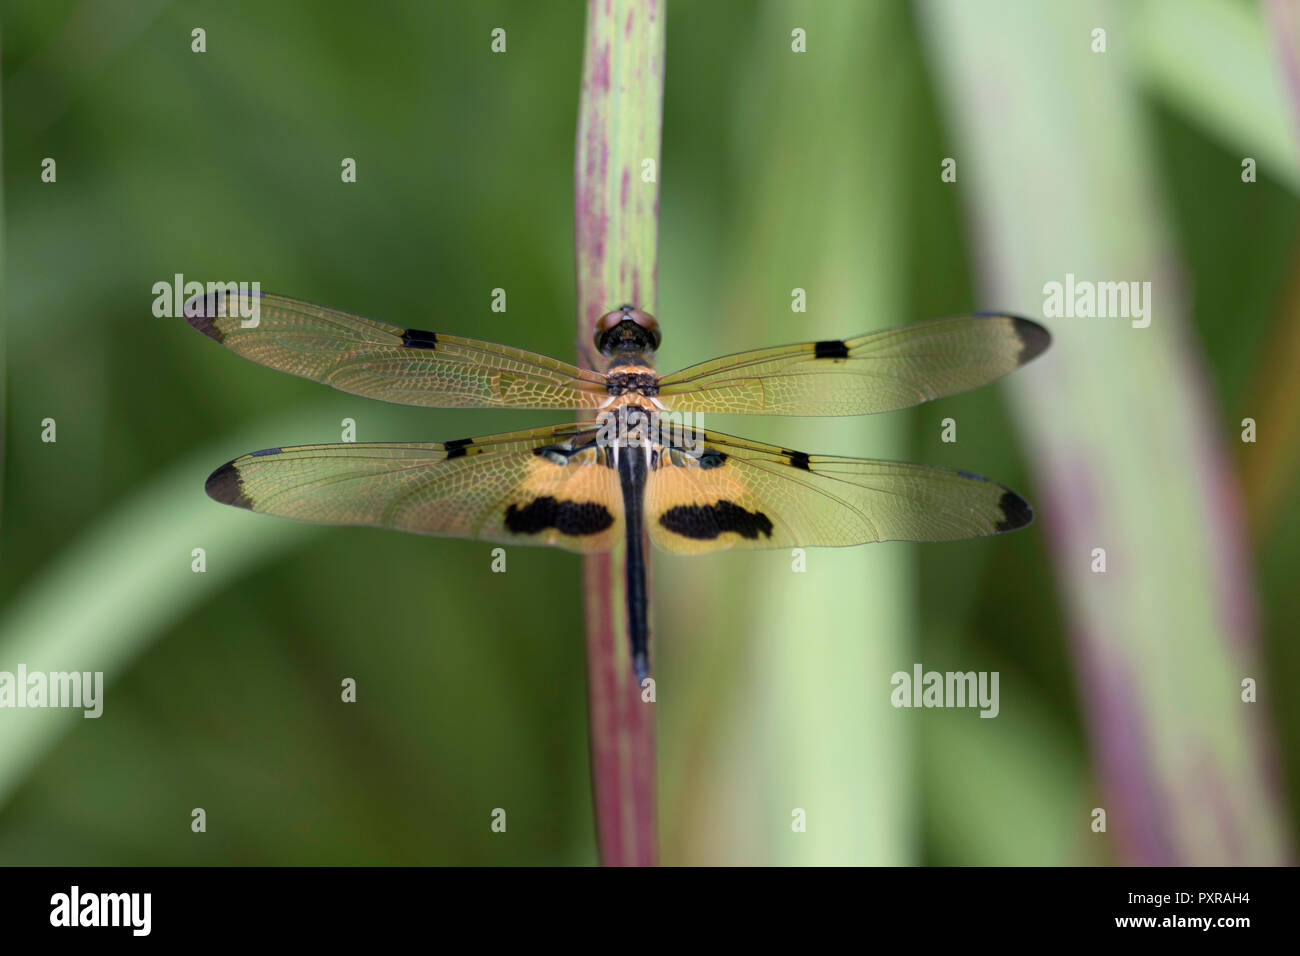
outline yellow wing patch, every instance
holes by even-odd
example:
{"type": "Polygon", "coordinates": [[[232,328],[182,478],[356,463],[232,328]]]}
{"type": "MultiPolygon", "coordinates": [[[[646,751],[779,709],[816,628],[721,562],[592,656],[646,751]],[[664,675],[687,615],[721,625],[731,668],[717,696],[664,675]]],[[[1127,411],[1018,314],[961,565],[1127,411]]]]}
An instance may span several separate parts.
{"type": "Polygon", "coordinates": [[[703,432],[703,453],[662,452],[646,486],[646,518],[651,539],[660,547],[676,553],[695,554],[735,548],[786,548],[802,546],[844,546],[883,541],[943,541],[990,535],[1023,527],[1033,519],[1028,504],[1008,488],[970,473],[899,462],[811,455],[711,432],[703,432]]]}
{"type": "Polygon", "coordinates": [[[774,526],[752,485],[735,465],[722,464],[710,467],[693,459],[661,453],[659,467],[652,472],[647,483],[645,505],[646,521],[651,539],[658,547],[680,554],[699,554],[736,547],[777,547],[770,542],[774,526]]]}
{"type": "Polygon", "coordinates": [[[588,439],[571,424],[444,443],[353,443],[274,448],[243,456],[220,467],[208,478],[207,491],[215,500],[255,511],[303,521],[383,527],[417,533],[520,544],[546,544],[585,553],[608,551],[624,528],[622,498],[615,471],[599,462],[593,448],[547,457],[548,448],[567,449],[588,439]]]}
{"type": "Polygon", "coordinates": [[[530,543],[553,545],[573,551],[589,553],[609,550],[621,531],[623,520],[623,500],[614,469],[598,462],[594,453],[586,456],[586,461],[573,460],[563,466],[536,456],[527,464],[528,472],[510,496],[501,513],[503,527],[509,535],[531,537],[530,543]]]}

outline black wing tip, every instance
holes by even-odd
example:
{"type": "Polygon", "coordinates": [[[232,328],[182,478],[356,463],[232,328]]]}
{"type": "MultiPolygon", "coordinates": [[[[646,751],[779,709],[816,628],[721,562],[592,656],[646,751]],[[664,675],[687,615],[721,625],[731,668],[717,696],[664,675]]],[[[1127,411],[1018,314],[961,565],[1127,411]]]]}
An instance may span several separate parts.
{"type": "Polygon", "coordinates": [[[1004,518],[995,527],[995,531],[999,533],[1016,530],[1027,526],[1032,523],[1034,516],[1032,508],[1028,502],[1012,491],[1005,489],[999,501],[999,508],[1004,518]]]}
{"type": "Polygon", "coordinates": [[[1027,363],[1046,351],[1051,344],[1053,338],[1047,328],[1034,320],[1014,315],[1010,315],[1013,326],[1021,345],[1021,350],[1018,356],[1018,364],[1022,365],[1027,363]]]}
{"type": "Polygon", "coordinates": [[[220,343],[224,337],[212,320],[222,314],[220,293],[212,292],[195,296],[185,302],[183,309],[183,314],[187,322],[198,331],[220,343]]]}
{"type": "MultiPolygon", "coordinates": [[[[218,342],[222,342],[224,336],[213,320],[220,317],[226,317],[231,314],[225,298],[230,294],[232,290],[218,289],[195,295],[185,302],[182,311],[184,317],[192,327],[218,342]]],[[[233,294],[253,298],[262,296],[262,291],[253,289],[237,289],[233,294]]]]}
{"type": "Polygon", "coordinates": [[[1022,365],[1042,354],[1051,344],[1052,338],[1048,329],[1038,322],[1012,313],[999,311],[978,311],[970,314],[977,318],[1009,320],[1022,348],[1017,357],[1017,364],[1022,365]]]}
{"type": "Polygon", "coordinates": [[[205,482],[205,490],[209,497],[220,503],[247,509],[252,509],[252,501],[245,495],[241,477],[234,461],[224,464],[212,472],[205,482]]]}

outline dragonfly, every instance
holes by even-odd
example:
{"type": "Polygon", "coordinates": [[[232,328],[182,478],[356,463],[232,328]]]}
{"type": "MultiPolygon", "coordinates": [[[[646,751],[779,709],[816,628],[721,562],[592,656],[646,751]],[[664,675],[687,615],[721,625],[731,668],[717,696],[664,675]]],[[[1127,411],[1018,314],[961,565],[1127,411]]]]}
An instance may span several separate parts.
{"type": "Polygon", "coordinates": [[[649,674],[645,540],[668,552],[691,555],[734,549],[846,546],[885,541],[947,541],[999,534],[1030,525],[1034,512],[1020,494],[972,472],[909,463],[811,454],[714,432],[698,424],[704,413],[745,413],[792,416],[847,416],[900,409],[990,383],[1040,355],[1052,341],[1047,330],[1032,320],[1008,314],[981,313],[922,322],[859,336],[744,351],[660,376],[653,363],[662,335],[653,314],[629,304],[603,314],[594,324],[593,341],[607,368],[597,371],[492,342],[391,324],[287,297],[242,289],[195,296],[183,310],[191,326],[246,359],[359,396],[416,406],[573,410],[581,413],[570,423],[443,442],[316,444],[262,449],[228,461],[207,477],[206,493],[216,501],[257,512],[310,522],[367,526],[512,544],[548,545],[584,554],[607,552],[625,541],[626,607],[631,663],[638,682],[649,674]]]}

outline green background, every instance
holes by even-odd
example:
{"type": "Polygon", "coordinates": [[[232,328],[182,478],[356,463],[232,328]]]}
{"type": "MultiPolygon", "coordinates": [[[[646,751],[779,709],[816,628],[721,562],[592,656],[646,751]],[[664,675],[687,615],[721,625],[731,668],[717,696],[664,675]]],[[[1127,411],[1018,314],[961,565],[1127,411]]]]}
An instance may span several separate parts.
{"type": "MultiPolygon", "coordinates": [[[[402,324],[484,338],[571,359],[574,353],[573,152],[585,11],[580,3],[9,3],[3,4],[5,427],[0,552],[0,668],[105,670],[105,716],[0,710],[0,864],[588,863],[596,859],[588,779],[580,559],[566,553],[511,547],[506,575],[490,573],[490,545],[369,530],[312,528],[218,507],[201,490],[211,468],[255,447],[339,440],[343,418],[356,419],[358,441],[439,440],[558,422],[548,413],[420,410],[367,401],[249,364],[152,309],[155,281],[234,280],[402,324]],[[357,679],[358,703],[339,702],[342,678],[357,679]],[[508,53],[489,52],[493,28],[507,29],[508,53]],[[357,183],[339,181],[343,157],[356,158],[357,183]],[[57,160],[57,183],[40,182],[42,158],[57,160]],[[190,52],[192,28],[206,29],[207,53],[190,52]],[[206,809],[207,833],[190,832],[192,808],[206,809]],[[496,807],[508,811],[506,834],[489,829],[496,807]],[[44,418],[57,421],[57,443],[40,441],[44,418]],[[490,311],[494,288],[507,290],[507,312],[490,311]],[[207,572],[190,571],[196,547],[206,549],[207,572]]],[[[1041,520],[1026,532],[978,542],[811,552],[802,578],[785,552],[654,558],[662,852],[665,863],[1148,863],[1133,825],[1092,833],[1090,809],[1112,806],[1097,730],[1109,705],[1086,706],[1090,676],[1062,589],[1063,573],[1041,520]],[[890,673],[926,669],[999,671],[1003,714],[890,709],[890,673]],[[791,834],[793,807],[809,810],[809,833],[791,834]]],[[[988,302],[978,278],[990,255],[965,180],[940,182],[940,159],[956,154],[961,106],[943,72],[942,4],[686,2],[669,3],[660,203],[660,368],[787,341],[844,336],[941,315],[1005,307],[1041,318],[1042,299],[988,302]],[[808,53],[791,53],[791,28],[807,29],[808,53]],[[808,290],[808,313],[790,311],[792,288],[808,290]]],[[[1222,752],[1262,751],[1264,767],[1221,784],[1281,796],[1262,843],[1224,857],[1184,839],[1169,861],[1271,862],[1291,856],[1300,769],[1300,706],[1287,698],[1296,675],[1300,362],[1296,165],[1261,157],[1258,183],[1240,181],[1252,129],[1293,144],[1288,116],[1250,99],[1224,109],[1198,101],[1195,57],[1165,59],[1114,6],[1068,3],[1063,18],[1040,17],[1034,42],[1092,57],[1087,33],[1059,34],[1072,15],[1111,25],[1109,53],[1125,66],[1177,283],[1156,286],[1195,368],[1206,427],[1216,431],[1249,516],[1246,591],[1259,610],[1259,660],[1220,675],[1231,698],[1243,673],[1259,681],[1258,724],[1223,732],[1222,752]],[[1260,419],[1261,444],[1239,444],[1240,419],[1260,419]]],[[[988,473],[1040,506],[1046,480],[1015,404],[1034,394],[999,385],[866,422],[713,418],[709,427],[820,453],[903,458],[988,473]],[[939,441],[939,421],[958,419],[958,444],[939,441]]],[[[1104,391],[1123,363],[1082,363],[1067,334],[1025,375],[1104,391]]],[[[1268,26],[1254,5],[1196,3],[1172,16],[1191,44],[1223,15],[1268,26]]],[[[1079,153],[1070,142],[1045,141],[1016,155],[1028,171],[1079,153]]],[[[1150,535],[1148,554],[1206,548],[1193,529],[1150,535]]],[[[1101,214],[1120,224],[1148,216],[1101,182],[1101,214]]],[[[1057,319],[1053,323],[1112,323],[1111,354],[1145,345],[1123,319],[1057,319]]],[[[1044,204],[1028,246],[1079,227],[1044,204]]],[[[1121,491],[1138,510],[1179,490],[1137,482],[1121,491]]],[[[1085,116],[1095,105],[1085,85],[1054,104],[1062,116],[1085,116]]],[[[1169,667],[1218,668],[1194,647],[1168,654],[1169,667]]],[[[1156,731],[1144,740],[1153,765],[1183,744],[1156,731]]],[[[1218,52],[1257,67],[1276,51],[1267,44],[1218,52]]],[[[1181,780],[1152,798],[1176,804],[1207,781],[1181,780]]],[[[993,113],[987,135],[1010,139],[1016,118],[993,113]]],[[[1139,3],[1150,38],[1169,10],[1139,3]]],[[[1152,567],[1110,569],[1142,589],[1152,567]]],[[[1178,394],[1156,377],[1151,394],[1178,394]]]]}

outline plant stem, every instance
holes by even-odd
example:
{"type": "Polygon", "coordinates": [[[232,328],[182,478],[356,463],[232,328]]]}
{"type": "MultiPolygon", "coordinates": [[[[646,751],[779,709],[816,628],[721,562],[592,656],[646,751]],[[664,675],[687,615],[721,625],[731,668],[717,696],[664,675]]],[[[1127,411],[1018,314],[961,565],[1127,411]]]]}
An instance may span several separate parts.
{"type": "MultiPolygon", "coordinates": [[[[626,303],[654,312],[657,274],[658,169],[661,131],[665,31],[663,0],[589,0],[576,151],[575,220],[578,355],[582,365],[600,368],[591,337],[599,316],[626,303]]],[[[588,556],[584,564],[592,785],[600,861],[606,865],[653,865],[656,861],[654,742],[653,703],[642,702],[642,691],[633,674],[628,645],[624,582],[626,551],[622,545],[609,554],[588,556]]]]}
{"type": "MultiPolygon", "coordinates": [[[[1147,280],[1148,328],[1124,319],[1053,318],[1049,323],[1055,342],[1046,359],[1007,381],[1038,471],[1038,504],[1067,609],[1094,755],[1112,824],[1109,849],[1125,864],[1146,866],[1277,865],[1287,862],[1287,829],[1276,782],[1276,758],[1264,711],[1243,697],[1242,679],[1260,674],[1255,588],[1244,531],[1242,500],[1227,461],[1221,418],[1205,389],[1204,359],[1192,345],[1176,259],[1159,205],[1159,179],[1142,131],[1142,97],[1126,59],[1141,47],[1114,45],[1102,70],[1095,56],[1066,54],[1072,37],[1088,37],[1096,25],[1087,9],[1076,5],[935,0],[923,6],[942,92],[948,99],[983,262],[986,303],[1031,314],[1044,308],[1045,280],[1063,281],[1070,272],[1087,279],[1147,280]],[[988,68],[1016,59],[1015,72],[988,68]]],[[[1160,2],[1150,9],[1178,13],[1152,35],[1163,38],[1187,21],[1182,6],[1160,2]]]]}

